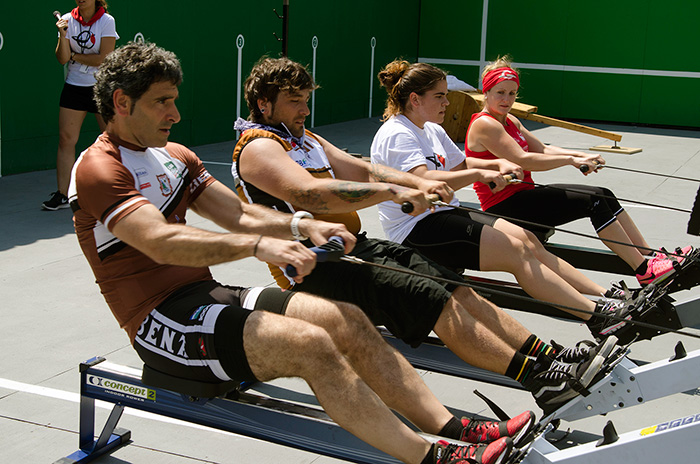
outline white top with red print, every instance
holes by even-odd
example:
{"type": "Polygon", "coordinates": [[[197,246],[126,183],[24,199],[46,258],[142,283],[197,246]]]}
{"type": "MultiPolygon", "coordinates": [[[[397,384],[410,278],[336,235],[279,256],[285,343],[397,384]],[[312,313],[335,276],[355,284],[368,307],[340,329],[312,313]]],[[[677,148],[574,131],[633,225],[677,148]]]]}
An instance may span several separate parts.
{"type": "MultiPolygon", "coordinates": [[[[422,130],[403,115],[396,115],[387,120],[376,133],[371,146],[371,163],[381,164],[402,171],[407,172],[419,166],[424,165],[430,170],[439,170],[448,171],[457,166],[465,160],[465,154],[455,145],[441,126],[427,121],[422,130]]],[[[387,238],[392,241],[402,243],[412,230],[416,223],[431,213],[427,211],[415,217],[402,212],[400,205],[391,201],[379,203],[379,212],[380,222],[387,238]]],[[[451,202],[453,206],[459,206],[459,202],[455,196],[451,202]]],[[[445,208],[436,208],[437,211],[445,208]]]]}
{"type": "MultiPolygon", "coordinates": [[[[115,19],[110,15],[106,13],[90,26],[83,26],[68,12],[61,17],[69,22],[66,37],[69,39],[71,51],[77,54],[99,54],[102,37],[112,37],[119,39],[116,29],[115,19]]],[[[68,70],[66,82],[73,85],[83,87],[93,86],[95,83],[94,75],[98,67],[81,64],[71,60],[68,63],[68,70]]]]}

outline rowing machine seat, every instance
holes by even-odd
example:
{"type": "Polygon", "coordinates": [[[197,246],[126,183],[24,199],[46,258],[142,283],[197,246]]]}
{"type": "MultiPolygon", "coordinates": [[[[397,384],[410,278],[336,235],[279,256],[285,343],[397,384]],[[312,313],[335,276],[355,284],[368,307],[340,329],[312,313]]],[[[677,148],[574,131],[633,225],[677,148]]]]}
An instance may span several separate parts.
{"type": "Polygon", "coordinates": [[[202,398],[211,398],[223,396],[230,392],[240,389],[241,383],[236,381],[228,381],[215,383],[209,382],[202,382],[194,380],[177,377],[161,372],[144,364],[142,374],[142,382],[148,386],[157,387],[195,397],[202,398]]]}

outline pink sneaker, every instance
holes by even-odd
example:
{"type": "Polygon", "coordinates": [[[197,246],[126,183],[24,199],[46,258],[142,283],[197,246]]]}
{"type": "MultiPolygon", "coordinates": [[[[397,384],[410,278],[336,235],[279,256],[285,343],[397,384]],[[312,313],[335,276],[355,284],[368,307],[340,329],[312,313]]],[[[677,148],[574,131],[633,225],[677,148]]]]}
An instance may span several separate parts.
{"type": "Polygon", "coordinates": [[[639,283],[644,286],[653,283],[661,277],[670,272],[673,272],[673,265],[674,259],[667,257],[660,257],[658,254],[647,261],[647,269],[645,275],[637,274],[636,277],[639,283]]]}
{"type": "Polygon", "coordinates": [[[678,248],[674,251],[675,255],[669,255],[667,250],[662,247],[659,251],[655,252],[654,256],[659,258],[666,259],[666,258],[676,260],[679,264],[683,263],[685,259],[684,257],[693,251],[693,247],[691,245],[682,248],[678,248]],[[681,256],[674,256],[679,255],[681,256]]]}

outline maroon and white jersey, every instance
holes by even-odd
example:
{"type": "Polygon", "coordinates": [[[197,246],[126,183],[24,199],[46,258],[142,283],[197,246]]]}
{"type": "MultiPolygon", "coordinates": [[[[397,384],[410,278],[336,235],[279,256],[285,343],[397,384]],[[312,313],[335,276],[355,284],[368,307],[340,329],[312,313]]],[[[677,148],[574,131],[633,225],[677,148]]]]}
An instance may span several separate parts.
{"type": "Polygon", "coordinates": [[[168,222],[185,224],[186,209],[214,180],[194,153],[182,145],[169,143],[163,148],[149,148],[144,150],[122,141],[113,135],[102,133],[94,144],[82,153],[74,165],[68,195],[74,214],[75,229],[81,247],[92,269],[102,293],[121,327],[126,330],[132,341],[144,318],[173,291],[189,283],[212,279],[209,269],[158,264],[139,251],[116,238],[111,232],[115,224],[140,207],[150,203],[160,210],[168,222]]]}

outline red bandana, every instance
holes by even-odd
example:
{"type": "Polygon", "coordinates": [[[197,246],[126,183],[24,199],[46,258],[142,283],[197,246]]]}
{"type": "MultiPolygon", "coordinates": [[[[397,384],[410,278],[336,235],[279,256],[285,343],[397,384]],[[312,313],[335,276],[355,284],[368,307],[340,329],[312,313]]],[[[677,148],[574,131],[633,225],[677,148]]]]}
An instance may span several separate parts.
{"type": "Polygon", "coordinates": [[[95,13],[91,19],[87,22],[83,19],[79,12],[79,10],[77,7],[72,10],[71,14],[73,18],[79,22],[82,26],[89,27],[102,17],[105,13],[104,7],[100,7],[95,13]]]}
{"type": "Polygon", "coordinates": [[[483,86],[483,93],[485,93],[499,83],[503,81],[510,80],[514,81],[519,87],[519,79],[518,75],[512,68],[508,67],[501,67],[489,71],[483,79],[482,88],[483,86]]]}

